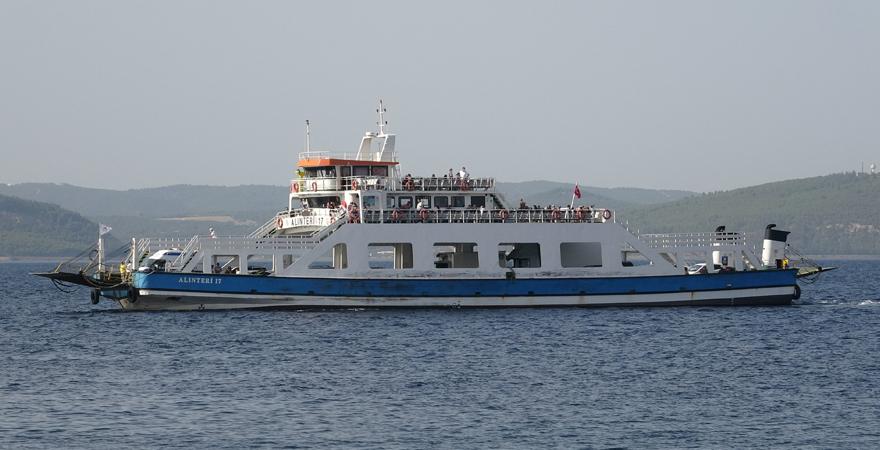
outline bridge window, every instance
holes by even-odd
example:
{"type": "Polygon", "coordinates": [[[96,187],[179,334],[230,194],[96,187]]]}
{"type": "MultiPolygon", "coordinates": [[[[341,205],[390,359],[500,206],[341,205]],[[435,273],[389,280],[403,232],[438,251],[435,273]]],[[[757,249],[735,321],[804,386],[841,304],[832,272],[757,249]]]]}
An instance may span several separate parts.
{"type": "Polygon", "coordinates": [[[413,268],[413,252],[411,243],[372,243],[368,245],[368,261],[370,269],[406,269],[413,268]]]}
{"type": "Polygon", "coordinates": [[[435,268],[444,269],[475,268],[479,268],[479,263],[478,252],[476,243],[435,243],[433,246],[434,262],[435,268]]]}
{"type": "Polygon", "coordinates": [[[562,267],[602,267],[602,254],[601,243],[595,242],[564,242],[560,244],[561,262],[562,267]]]}
{"type": "Polygon", "coordinates": [[[353,175],[356,176],[369,176],[370,174],[370,167],[368,166],[353,166],[353,175]]]}
{"type": "Polygon", "coordinates": [[[346,244],[340,243],[335,245],[329,250],[310,263],[308,267],[310,269],[343,269],[347,268],[347,249],[346,244]]]}
{"type": "Polygon", "coordinates": [[[388,176],[388,168],[385,166],[373,166],[372,169],[372,175],[375,176],[379,176],[383,177],[388,176]]]}
{"type": "Polygon", "coordinates": [[[499,264],[501,268],[537,268],[541,266],[541,262],[540,247],[538,243],[502,243],[498,245],[499,264]]]}

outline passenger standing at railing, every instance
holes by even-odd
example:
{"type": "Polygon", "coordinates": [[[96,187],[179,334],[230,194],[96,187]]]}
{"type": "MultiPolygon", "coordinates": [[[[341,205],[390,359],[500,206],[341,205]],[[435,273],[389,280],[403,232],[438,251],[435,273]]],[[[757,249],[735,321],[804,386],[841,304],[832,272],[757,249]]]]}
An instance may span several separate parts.
{"type": "Polygon", "coordinates": [[[459,171],[459,176],[463,181],[467,181],[469,179],[469,175],[464,166],[462,166],[462,168],[460,172],[459,171]]]}
{"type": "Polygon", "coordinates": [[[519,209],[528,209],[528,205],[526,203],[523,198],[521,198],[519,204],[519,209]]]}

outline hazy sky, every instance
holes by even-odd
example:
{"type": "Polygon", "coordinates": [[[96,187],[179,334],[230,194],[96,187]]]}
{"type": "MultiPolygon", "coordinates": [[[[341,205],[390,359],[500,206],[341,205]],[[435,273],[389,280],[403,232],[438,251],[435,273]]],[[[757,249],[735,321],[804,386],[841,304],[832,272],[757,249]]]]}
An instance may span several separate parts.
{"type": "Polygon", "coordinates": [[[857,169],[863,161],[880,163],[880,1],[662,1],[482,2],[176,1],[0,1],[0,182],[51,181],[95,187],[132,188],[179,184],[287,184],[304,143],[303,121],[312,120],[312,147],[353,153],[364,131],[375,129],[376,98],[384,97],[405,172],[427,175],[466,165],[473,176],[493,176],[502,181],[549,179],[606,187],[629,186],[707,191],[857,169]]]}

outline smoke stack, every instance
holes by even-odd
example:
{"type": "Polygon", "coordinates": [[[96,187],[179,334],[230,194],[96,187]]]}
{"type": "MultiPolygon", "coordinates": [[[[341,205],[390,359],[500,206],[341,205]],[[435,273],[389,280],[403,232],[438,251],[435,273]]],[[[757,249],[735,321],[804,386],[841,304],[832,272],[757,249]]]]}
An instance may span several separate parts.
{"type": "Polygon", "coordinates": [[[766,226],[763,243],[762,262],[765,266],[781,268],[781,263],[784,258],[784,252],[789,231],[775,230],[776,224],[770,224],[766,226]]]}

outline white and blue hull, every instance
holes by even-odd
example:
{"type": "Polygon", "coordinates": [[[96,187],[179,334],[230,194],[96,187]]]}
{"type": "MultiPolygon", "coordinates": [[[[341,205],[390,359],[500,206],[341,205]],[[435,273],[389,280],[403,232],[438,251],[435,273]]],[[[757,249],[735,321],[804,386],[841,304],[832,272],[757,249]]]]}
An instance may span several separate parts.
{"type": "Polygon", "coordinates": [[[725,305],[773,305],[788,304],[799,295],[795,270],[770,270],[720,274],[590,278],[526,279],[370,279],[268,277],[163,273],[137,274],[130,294],[119,302],[127,310],[187,310],[253,308],[468,307],[620,306],[725,305]]]}

